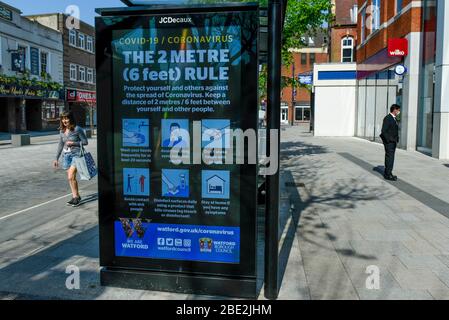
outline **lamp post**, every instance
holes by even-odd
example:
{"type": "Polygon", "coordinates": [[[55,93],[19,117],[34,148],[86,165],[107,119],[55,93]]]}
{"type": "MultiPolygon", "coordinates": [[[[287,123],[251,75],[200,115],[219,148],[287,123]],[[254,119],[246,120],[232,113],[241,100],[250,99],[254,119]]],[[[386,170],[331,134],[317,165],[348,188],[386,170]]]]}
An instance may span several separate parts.
{"type": "MultiPolygon", "coordinates": [[[[268,98],[267,119],[267,154],[275,154],[278,158],[279,164],[279,150],[270,150],[272,145],[277,145],[271,142],[271,130],[276,130],[278,134],[274,136],[278,139],[278,147],[280,144],[280,104],[281,82],[281,57],[282,7],[281,0],[270,0],[268,4],[268,19],[269,23],[268,32],[268,81],[267,85],[268,89],[267,94],[268,98]]],[[[278,297],[279,277],[279,232],[278,228],[279,224],[279,167],[275,174],[267,176],[266,183],[266,196],[265,239],[266,243],[265,250],[265,297],[268,299],[275,299],[278,297]]]]}

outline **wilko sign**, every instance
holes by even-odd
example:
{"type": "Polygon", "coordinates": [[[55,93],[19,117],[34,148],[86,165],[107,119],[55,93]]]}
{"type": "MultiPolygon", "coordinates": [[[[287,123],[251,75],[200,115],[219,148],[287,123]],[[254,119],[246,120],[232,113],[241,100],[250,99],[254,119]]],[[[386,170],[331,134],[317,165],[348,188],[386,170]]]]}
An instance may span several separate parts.
{"type": "Polygon", "coordinates": [[[68,89],[67,92],[67,101],[70,102],[79,102],[96,103],[96,93],[94,92],[88,91],[74,90],[68,89]]]}
{"type": "Polygon", "coordinates": [[[388,55],[391,57],[404,57],[408,55],[408,40],[403,38],[399,39],[389,39],[388,42],[388,55]]]}

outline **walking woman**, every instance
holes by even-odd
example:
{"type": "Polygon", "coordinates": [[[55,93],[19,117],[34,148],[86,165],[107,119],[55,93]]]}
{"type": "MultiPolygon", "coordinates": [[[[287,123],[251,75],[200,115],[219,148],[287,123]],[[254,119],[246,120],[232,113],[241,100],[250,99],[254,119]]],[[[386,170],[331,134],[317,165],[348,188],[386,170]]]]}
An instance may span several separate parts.
{"type": "Polygon", "coordinates": [[[67,171],[68,180],[72,193],[72,199],[67,204],[75,207],[80,204],[81,198],[79,194],[78,185],[76,178],[77,169],[73,158],[79,157],[82,146],[88,145],[88,141],[83,129],[76,125],[72,112],[63,112],[60,117],[60,138],[55,161],[53,162],[53,166],[58,169],[59,165],[59,159],[62,153],[62,168],[67,171]]]}

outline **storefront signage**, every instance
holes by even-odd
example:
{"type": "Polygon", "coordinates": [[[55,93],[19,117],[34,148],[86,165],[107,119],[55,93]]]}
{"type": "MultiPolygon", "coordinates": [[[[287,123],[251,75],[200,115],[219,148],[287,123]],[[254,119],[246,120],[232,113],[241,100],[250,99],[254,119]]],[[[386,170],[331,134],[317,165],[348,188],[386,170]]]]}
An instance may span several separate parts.
{"type": "Polygon", "coordinates": [[[21,51],[15,51],[11,53],[11,70],[15,72],[24,73],[25,71],[25,56],[23,52],[21,51]]]}
{"type": "Polygon", "coordinates": [[[10,85],[0,84],[0,96],[13,97],[28,98],[33,99],[31,98],[52,99],[60,99],[61,95],[59,91],[42,89],[38,87],[25,87],[14,85],[10,85]]]}
{"type": "Polygon", "coordinates": [[[69,102],[79,102],[96,103],[96,92],[78,90],[72,89],[67,89],[66,100],[69,102]]]}
{"type": "Polygon", "coordinates": [[[12,21],[12,11],[1,6],[0,7],[0,18],[10,21],[12,21]]]}
{"type": "Polygon", "coordinates": [[[404,75],[407,71],[407,69],[404,65],[400,64],[401,65],[397,65],[394,70],[395,70],[395,73],[400,76],[404,75]]]}
{"type": "Polygon", "coordinates": [[[313,83],[313,75],[311,74],[301,74],[298,76],[300,84],[305,85],[312,85],[313,83]]]}
{"type": "Polygon", "coordinates": [[[404,38],[400,38],[402,39],[389,39],[388,42],[388,55],[391,57],[404,57],[408,55],[408,40],[404,38]]]}
{"type": "MultiPolygon", "coordinates": [[[[251,130],[257,132],[258,105],[257,90],[258,51],[257,46],[258,14],[257,6],[241,11],[232,11],[197,13],[145,14],[117,19],[105,17],[97,19],[99,65],[104,67],[97,70],[100,79],[104,79],[97,88],[99,121],[99,144],[109,149],[99,152],[99,165],[104,177],[99,186],[101,248],[101,266],[125,268],[146,268],[152,270],[214,274],[222,276],[255,277],[257,192],[257,154],[252,155],[253,162],[225,161],[225,157],[235,150],[233,132],[251,130]]],[[[76,99],[73,92],[68,90],[68,100],[76,99]]],[[[245,154],[248,155],[248,144],[244,142],[245,154]]]]}
{"type": "Polygon", "coordinates": [[[30,47],[30,70],[32,75],[39,75],[39,49],[34,47],[30,47]]]}

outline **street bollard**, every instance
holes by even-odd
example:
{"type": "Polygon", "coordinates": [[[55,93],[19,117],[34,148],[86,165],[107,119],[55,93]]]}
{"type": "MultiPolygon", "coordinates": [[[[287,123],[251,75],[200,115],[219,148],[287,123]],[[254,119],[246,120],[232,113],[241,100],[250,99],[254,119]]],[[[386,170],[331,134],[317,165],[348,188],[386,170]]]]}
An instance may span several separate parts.
{"type": "Polygon", "coordinates": [[[30,135],[28,134],[12,134],[11,137],[11,141],[13,146],[18,147],[28,145],[30,145],[30,135]]]}

